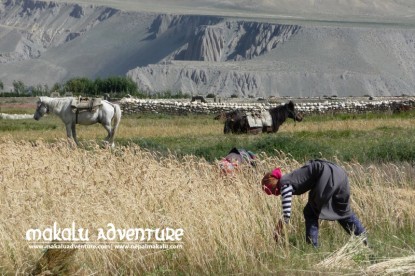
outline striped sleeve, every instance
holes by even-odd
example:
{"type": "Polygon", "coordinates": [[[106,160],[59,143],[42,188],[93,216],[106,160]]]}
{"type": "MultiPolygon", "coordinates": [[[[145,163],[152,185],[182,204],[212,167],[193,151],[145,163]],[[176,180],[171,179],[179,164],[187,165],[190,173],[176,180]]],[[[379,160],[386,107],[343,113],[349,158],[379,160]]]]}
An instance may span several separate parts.
{"type": "Polygon", "coordinates": [[[284,185],[281,190],[283,215],[285,222],[288,223],[290,219],[291,215],[291,211],[292,197],[293,189],[291,185],[287,184],[288,185],[284,185]]]}

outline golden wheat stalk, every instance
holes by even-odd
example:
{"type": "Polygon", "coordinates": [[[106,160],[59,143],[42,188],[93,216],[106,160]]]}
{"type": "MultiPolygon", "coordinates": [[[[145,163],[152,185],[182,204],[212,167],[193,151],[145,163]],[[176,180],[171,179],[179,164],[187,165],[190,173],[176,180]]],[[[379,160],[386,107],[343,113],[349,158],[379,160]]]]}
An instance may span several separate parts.
{"type": "MultiPolygon", "coordinates": [[[[283,265],[300,258],[292,257],[297,252],[288,238],[300,239],[300,234],[289,231],[285,243],[276,245],[273,239],[274,226],[281,215],[281,204],[279,198],[267,196],[261,191],[260,180],[265,172],[279,165],[285,174],[302,164],[289,155],[279,152],[273,157],[260,153],[257,168],[247,168],[232,176],[223,176],[216,165],[194,156],[177,157],[173,155],[164,156],[144,150],[134,145],[107,150],[91,144],[88,150],[69,148],[65,140],[48,143],[41,141],[30,142],[9,140],[0,138],[1,187],[0,200],[1,207],[0,220],[8,222],[0,225],[0,273],[10,274],[19,271],[26,271],[27,263],[41,260],[42,252],[35,249],[29,249],[24,237],[26,230],[34,228],[44,228],[56,222],[64,228],[75,221],[77,225],[91,230],[91,240],[98,238],[94,230],[112,223],[119,228],[158,228],[171,227],[184,229],[183,250],[112,250],[84,249],[74,256],[75,264],[82,264],[80,274],[143,274],[156,271],[161,272],[184,271],[189,274],[246,273],[273,273],[290,268],[283,265]]],[[[341,163],[348,170],[351,180],[353,208],[368,230],[383,225],[386,231],[394,232],[402,226],[415,225],[415,207],[407,203],[413,202],[415,193],[411,184],[413,173],[409,163],[399,167],[392,164],[375,167],[369,167],[356,163],[341,163]],[[394,175],[393,179],[387,178],[388,173],[394,175]]],[[[321,272],[327,267],[336,270],[332,263],[353,260],[353,254],[359,254],[359,248],[347,245],[352,248],[344,248],[321,263],[321,272]]],[[[293,199],[292,223],[293,229],[303,229],[302,209],[307,199],[305,195],[293,199]]],[[[322,227],[333,227],[332,231],[343,231],[340,227],[325,223],[322,227]]],[[[314,269],[312,261],[299,269],[314,269]]],[[[52,257],[57,263],[64,262],[66,257],[52,257]]],[[[350,261],[346,268],[355,269],[350,261]]],[[[365,262],[360,269],[364,271],[365,262]]]]}
{"type": "Polygon", "coordinates": [[[360,254],[368,253],[368,249],[363,242],[366,237],[361,236],[355,237],[357,236],[352,236],[346,244],[336,251],[332,253],[326,258],[322,261],[317,264],[316,268],[331,270],[336,269],[348,269],[352,270],[358,267],[356,262],[354,260],[355,257],[360,254]]]}
{"type": "MultiPolygon", "coordinates": [[[[74,265],[74,256],[77,250],[75,249],[48,248],[44,252],[34,266],[33,270],[28,274],[33,275],[71,275],[75,272],[74,265]]],[[[59,242],[53,242],[49,244],[50,246],[59,245],[59,242]]]]}
{"type": "Polygon", "coordinates": [[[396,258],[375,264],[370,266],[365,269],[365,272],[370,275],[415,275],[415,255],[409,256],[400,258],[396,258]]]}

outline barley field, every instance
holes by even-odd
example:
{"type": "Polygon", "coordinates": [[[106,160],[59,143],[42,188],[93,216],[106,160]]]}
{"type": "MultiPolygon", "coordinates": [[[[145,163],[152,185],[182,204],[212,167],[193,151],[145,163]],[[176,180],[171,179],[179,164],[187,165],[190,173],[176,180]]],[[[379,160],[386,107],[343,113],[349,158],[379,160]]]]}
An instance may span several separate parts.
{"type": "MultiPolygon", "coordinates": [[[[100,141],[105,134],[100,126],[83,127],[78,130],[82,145],[76,149],[70,146],[64,137],[65,132],[55,116],[40,121],[0,122],[2,127],[11,129],[0,133],[0,160],[2,167],[0,174],[0,273],[7,275],[33,274],[38,275],[217,275],[229,274],[258,275],[266,274],[299,275],[329,274],[340,275],[390,275],[415,273],[415,204],[414,165],[412,161],[372,162],[346,161],[334,155],[330,158],[344,167],[349,174],[352,193],[352,207],[368,231],[369,247],[364,246],[359,238],[348,236],[336,222],[322,221],[320,225],[320,248],[314,249],[305,243],[302,209],[306,202],[306,195],[294,197],[291,224],[284,229],[285,236],[276,243],[273,239],[273,230],[282,213],[280,199],[263,194],[259,183],[264,173],[278,165],[286,173],[301,166],[304,160],[293,157],[290,152],[279,151],[277,144],[273,153],[257,151],[258,163],[255,168],[245,167],[233,175],[222,175],[217,163],[192,154],[179,154],[153,150],[134,143],[136,137],[162,141],[173,140],[177,148],[185,147],[179,143],[191,143],[190,138],[208,143],[222,139],[245,143],[263,138],[259,136],[223,137],[221,123],[202,117],[198,119],[175,118],[173,123],[164,117],[156,118],[125,117],[121,123],[117,146],[113,149],[102,148],[100,141]],[[88,248],[34,248],[32,242],[27,240],[28,229],[51,229],[54,223],[63,229],[73,226],[89,230],[89,240],[77,243],[92,246],[88,248]],[[114,241],[126,240],[121,237],[122,229],[182,229],[183,235],[178,243],[166,243],[169,248],[121,248],[114,241]],[[99,229],[108,229],[112,225],[119,236],[112,241],[99,239],[99,229]]],[[[362,124],[369,133],[399,125],[399,131],[413,131],[414,125],[413,118],[389,118],[369,120],[361,119],[346,120],[306,121],[302,124],[289,122],[274,136],[295,133],[362,129],[362,124]]],[[[52,240],[45,245],[58,247],[66,244],[62,241],[52,240]]],[[[135,243],[125,242],[127,246],[135,243]]]]}

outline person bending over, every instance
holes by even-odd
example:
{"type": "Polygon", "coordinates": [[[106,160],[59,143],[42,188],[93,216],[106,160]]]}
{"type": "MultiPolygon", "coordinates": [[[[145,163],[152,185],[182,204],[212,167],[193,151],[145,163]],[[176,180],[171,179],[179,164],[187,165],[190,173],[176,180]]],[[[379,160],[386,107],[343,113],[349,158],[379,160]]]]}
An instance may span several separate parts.
{"type": "MultiPolygon", "coordinates": [[[[350,188],[348,178],[344,169],[337,165],[329,161],[316,159],[308,161],[306,164],[288,174],[282,175],[280,168],[276,168],[272,171],[265,174],[262,180],[262,185],[263,191],[270,195],[281,196],[282,204],[283,216],[285,223],[289,223],[291,215],[291,209],[292,195],[300,195],[308,192],[308,201],[304,208],[303,212],[305,220],[306,241],[316,247],[318,246],[319,219],[325,220],[338,221],[341,226],[349,233],[358,236],[367,233],[362,224],[352,210],[350,204],[350,188]]],[[[276,231],[276,239],[281,234],[283,221],[279,220],[276,231]]],[[[365,236],[363,242],[367,246],[367,239],[365,236]]]]}

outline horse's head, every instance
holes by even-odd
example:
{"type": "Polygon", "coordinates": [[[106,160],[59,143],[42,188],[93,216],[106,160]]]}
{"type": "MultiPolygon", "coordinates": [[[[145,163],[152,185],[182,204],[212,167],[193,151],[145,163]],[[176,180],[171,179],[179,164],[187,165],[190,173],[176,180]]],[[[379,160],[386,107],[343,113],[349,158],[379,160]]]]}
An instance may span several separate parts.
{"type": "Polygon", "coordinates": [[[42,98],[40,98],[37,103],[37,107],[35,112],[34,115],[34,119],[37,120],[38,120],[44,116],[44,114],[49,113],[49,109],[45,102],[42,101],[42,98]]]}
{"type": "Polygon", "coordinates": [[[295,106],[293,102],[291,100],[290,102],[286,104],[288,112],[288,118],[290,118],[294,120],[295,121],[301,122],[303,118],[302,114],[297,112],[295,109],[295,106]]]}

